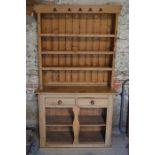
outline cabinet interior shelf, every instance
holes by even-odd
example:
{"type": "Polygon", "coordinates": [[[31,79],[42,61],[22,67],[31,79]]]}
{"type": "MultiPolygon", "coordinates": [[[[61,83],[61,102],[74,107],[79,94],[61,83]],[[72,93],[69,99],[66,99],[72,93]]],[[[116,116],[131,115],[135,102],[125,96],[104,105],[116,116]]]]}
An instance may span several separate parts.
{"type": "MultiPolygon", "coordinates": [[[[72,144],[73,142],[73,134],[70,132],[47,132],[47,142],[61,144],[61,143],[66,144],[64,143],[68,144],[72,144]]],[[[91,143],[95,144],[93,143],[103,143],[104,145],[105,141],[105,136],[101,133],[103,132],[90,132],[86,131],[84,132],[80,132],[79,137],[79,144],[91,143]]]]}
{"type": "Polygon", "coordinates": [[[101,126],[102,128],[102,126],[105,127],[107,125],[105,124],[80,124],[81,127],[87,126],[86,127],[88,126],[89,127],[101,126]]]}
{"type": "Polygon", "coordinates": [[[46,116],[46,126],[72,126],[73,118],[74,117],[68,116],[46,116]]]}
{"type": "Polygon", "coordinates": [[[80,116],[79,118],[80,126],[106,126],[105,121],[102,116],[80,116]]]}
{"type": "Polygon", "coordinates": [[[67,131],[63,132],[56,131],[54,132],[47,132],[46,136],[47,142],[54,143],[56,143],[61,144],[59,143],[66,144],[72,144],[73,142],[73,134],[72,133],[68,131],[67,133],[67,131]]]}
{"type": "Polygon", "coordinates": [[[79,143],[93,143],[94,145],[94,141],[96,143],[104,143],[105,139],[105,137],[103,133],[101,132],[95,132],[91,131],[93,132],[88,131],[90,132],[87,131],[85,132],[80,132],[79,137],[79,143]]]}
{"type": "MultiPolygon", "coordinates": [[[[73,117],[69,116],[46,116],[46,126],[61,126],[59,127],[64,126],[72,126],[73,121],[73,117]]],[[[79,116],[79,120],[80,126],[106,126],[105,122],[103,118],[104,117],[98,116],[79,116]]]]}
{"type": "Polygon", "coordinates": [[[104,56],[104,54],[108,55],[112,55],[115,53],[112,51],[42,51],[41,55],[42,53],[42,55],[51,54],[67,54],[65,55],[70,54],[85,54],[83,55],[88,54],[90,54],[88,55],[93,54],[103,54],[104,56]]]}
{"type": "Polygon", "coordinates": [[[103,38],[101,37],[106,38],[114,38],[115,36],[115,34],[55,34],[45,33],[41,33],[40,36],[43,37],[92,37],[103,38]]]}
{"type": "Polygon", "coordinates": [[[54,126],[61,127],[68,127],[66,126],[71,127],[74,125],[70,124],[66,125],[68,124],[48,124],[45,126],[50,127],[54,126]]]}
{"type": "Polygon", "coordinates": [[[112,71],[112,68],[104,67],[106,68],[102,67],[42,67],[42,70],[46,71],[47,70],[57,70],[55,71],[62,70],[85,70],[90,71],[92,70],[97,71],[95,70],[102,71],[112,71]]]}

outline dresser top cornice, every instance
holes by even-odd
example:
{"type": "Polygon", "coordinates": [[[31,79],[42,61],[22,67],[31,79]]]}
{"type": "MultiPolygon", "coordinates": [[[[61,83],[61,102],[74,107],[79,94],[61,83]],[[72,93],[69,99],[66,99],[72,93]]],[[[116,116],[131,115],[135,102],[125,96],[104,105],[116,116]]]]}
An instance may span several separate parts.
{"type": "Polygon", "coordinates": [[[36,13],[58,13],[56,12],[61,13],[79,13],[79,7],[80,9],[80,13],[109,13],[120,13],[121,9],[121,5],[117,4],[110,4],[94,5],[85,5],[87,4],[83,5],[77,4],[72,5],[66,4],[61,5],[57,4],[38,4],[34,6],[34,9],[36,13]],[[92,8],[91,12],[90,12],[89,8],[92,8]]]}

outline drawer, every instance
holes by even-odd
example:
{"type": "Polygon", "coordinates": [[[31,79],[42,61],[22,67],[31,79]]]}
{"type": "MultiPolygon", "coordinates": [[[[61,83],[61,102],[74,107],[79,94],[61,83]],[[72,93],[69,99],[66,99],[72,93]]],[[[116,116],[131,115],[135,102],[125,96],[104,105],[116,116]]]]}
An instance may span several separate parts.
{"type": "Polygon", "coordinates": [[[56,106],[70,106],[75,105],[75,99],[73,98],[54,98],[48,97],[50,98],[45,98],[45,107],[56,106]]]}
{"type": "Polygon", "coordinates": [[[92,106],[97,107],[97,106],[100,107],[104,107],[108,106],[108,98],[79,98],[77,103],[79,106],[83,106],[94,107],[92,106]]]}

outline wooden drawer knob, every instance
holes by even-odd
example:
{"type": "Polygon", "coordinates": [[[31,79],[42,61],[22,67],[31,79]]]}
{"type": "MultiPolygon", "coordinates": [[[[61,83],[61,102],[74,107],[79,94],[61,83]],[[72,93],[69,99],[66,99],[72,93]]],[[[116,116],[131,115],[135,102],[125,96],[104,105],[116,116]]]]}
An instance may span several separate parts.
{"type": "Polygon", "coordinates": [[[58,105],[61,105],[62,104],[62,100],[58,100],[58,105]]]}
{"type": "Polygon", "coordinates": [[[91,105],[94,105],[95,103],[94,99],[93,101],[92,99],[90,102],[91,105]]]}

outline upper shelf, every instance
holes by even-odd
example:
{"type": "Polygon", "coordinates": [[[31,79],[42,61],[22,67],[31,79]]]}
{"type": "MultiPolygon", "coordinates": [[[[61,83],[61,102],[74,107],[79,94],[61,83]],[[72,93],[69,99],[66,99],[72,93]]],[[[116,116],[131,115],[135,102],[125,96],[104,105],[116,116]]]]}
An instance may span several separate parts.
{"type": "Polygon", "coordinates": [[[42,51],[41,55],[42,53],[42,55],[51,54],[103,54],[112,55],[115,53],[112,51],[42,51]]]}
{"type": "Polygon", "coordinates": [[[45,37],[90,37],[105,38],[113,38],[116,36],[113,34],[53,34],[44,33],[40,34],[40,36],[45,37]]]}
{"type": "Polygon", "coordinates": [[[57,70],[55,71],[62,70],[88,70],[86,71],[90,70],[89,71],[93,70],[97,71],[95,70],[100,71],[98,70],[103,71],[112,71],[112,68],[108,67],[42,67],[42,70],[46,70],[44,71],[48,70],[46,71],[51,70],[57,70]]]}
{"type": "Polygon", "coordinates": [[[84,13],[96,13],[100,14],[105,13],[120,13],[121,7],[120,5],[116,4],[99,5],[77,5],[79,4],[70,5],[66,4],[62,5],[56,5],[52,4],[48,3],[50,4],[43,4],[35,5],[34,8],[35,12],[38,13],[81,13],[79,14],[84,13]]]}

